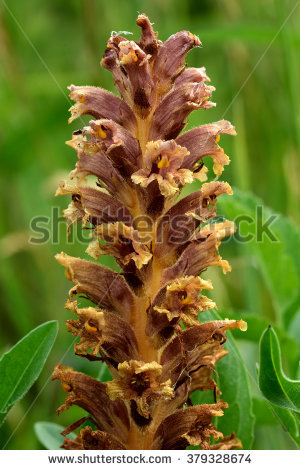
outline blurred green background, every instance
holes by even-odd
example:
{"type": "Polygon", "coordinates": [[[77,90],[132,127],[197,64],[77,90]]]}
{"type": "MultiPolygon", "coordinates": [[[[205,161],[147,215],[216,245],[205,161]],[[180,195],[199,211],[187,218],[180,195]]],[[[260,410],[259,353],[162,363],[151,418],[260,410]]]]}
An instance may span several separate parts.
{"type": "MultiPolygon", "coordinates": [[[[54,207],[59,207],[59,214],[68,204],[68,198],[55,198],[54,193],[60,179],[66,177],[77,161],[75,152],[63,144],[82,123],[67,124],[69,103],[67,87],[70,83],[96,85],[113,90],[112,76],[98,65],[111,31],[133,31],[136,41],[140,34],[134,22],[139,11],[147,13],[163,41],[180,29],[188,29],[200,37],[204,47],[189,52],[187,64],[198,67],[204,65],[216,89],[212,99],[218,104],[213,110],[194,112],[189,121],[189,127],[226,118],[236,126],[238,137],[223,136],[221,143],[232,160],[222,177],[241,190],[251,191],[275,212],[285,214],[297,227],[300,223],[300,186],[299,81],[300,9],[299,2],[279,0],[248,1],[244,0],[109,0],[57,0],[21,2],[17,0],[0,1],[0,104],[1,188],[0,211],[0,353],[4,352],[34,327],[50,319],[58,319],[60,326],[58,338],[41,376],[24,399],[12,409],[1,431],[1,444],[10,449],[42,449],[35,436],[33,426],[36,421],[54,421],[65,426],[82,416],[82,411],[74,408],[57,417],[54,410],[65,400],[58,383],[47,382],[54,366],[59,361],[91,375],[97,376],[97,364],[74,357],[71,335],[67,334],[64,322],[70,315],[63,308],[70,284],[65,278],[62,268],[55,262],[54,255],[62,250],[72,255],[84,257],[85,244],[67,242],[66,224],[60,221],[56,239],[44,244],[29,244],[31,218],[41,215],[50,217],[50,223],[42,225],[52,230],[51,214],[54,207]]],[[[214,283],[214,296],[220,309],[229,316],[231,311],[264,316],[268,321],[286,328],[264,279],[248,249],[231,242],[224,245],[222,255],[232,263],[232,272],[225,277],[214,267],[207,273],[214,283]]],[[[281,425],[266,421],[256,422],[254,448],[289,449],[295,446],[281,425]]],[[[238,339],[242,355],[246,358],[251,383],[254,388],[255,363],[258,357],[258,343],[238,339]]],[[[298,362],[285,366],[291,378],[296,378],[298,362]]],[[[279,286],[281,282],[280,266],[273,259],[279,286]]],[[[294,300],[293,318],[299,318],[298,308],[294,300]]],[[[299,332],[299,321],[293,323],[293,330],[299,332]]],[[[296,282],[293,292],[300,287],[296,282]]]]}

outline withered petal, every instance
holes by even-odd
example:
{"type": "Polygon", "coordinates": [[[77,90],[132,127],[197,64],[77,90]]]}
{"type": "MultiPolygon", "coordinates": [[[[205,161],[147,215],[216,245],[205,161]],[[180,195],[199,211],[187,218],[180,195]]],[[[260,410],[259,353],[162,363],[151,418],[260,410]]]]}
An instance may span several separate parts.
{"type": "Polygon", "coordinates": [[[128,323],[110,312],[98,310],[92,307],[84,308],[77,308],[77,301],[67,301],[65,308],[74,312],[80,319],[76,321],[72,320],[67,321],[69,331],[73,332],[73,335],[82,337],[80,343],[75,343],[75,352],[83,355],[88,353],[88,349],[91,348],[93,354],[97,355],[101,346],[101,351],[115,363],[119,363],[133,359],[139,359],[138,347],[136,337],[132,329],[128,323]]]}
{"type": "Polygon", "coordinates": [[[153,74],[154,78],[158,84],[159,93],[163,94],[171,87],[172,83],[176,78],[184,69],[185,59],[187,52],[193,48],[201,45],[199,38],[188,31],[184,30],[173,35],[164,43],[160,47],[155,60],[153,68],[153,74]]]}
{"type": "Polygon", "coordinates": [[[56,256],[57,261],[66,268],[67,277],[75,284],[74,288],[69,292],[71,296],[77,293],[83,293],[90,297],[97,306],[107,309],[117,314],[122,318],[129,319],[132,311],[135,300],[134,295],[122,277],[117,273],[105,267],[92,262],[69,256],[64,253],[61,253],[56,256]]]}
{"type": "Polygon", "coordinates": [[[144,14],[140,14],[136,20],[136,24],[141,27],[142,31],[141,37],[139,41],[139,44],[147,54],[151,55],[151,60],[156,55],[158,48],[162,43],[157,40],[157,34],[154,33],[153,29],[148,17],[144,14]]]}
{"type": "Polygon", "coordinates": [[[197,162],[197,161],[208,155],[212,157],[214,162],[214,173],[218,176],[222,173],[224,165],[229,164],[229,158],[224,152],[222,148],[218,146],[216,142],[218,139],[220,134],[224,133],[232,135],[237,135],[234,128],[229,121],[222,120],[217,122],[198,127],[186,132],[176,139],[178,144],[184,146],[189,150],[190,154],[186,156],[181,167],[191,169],[197,162]]]}
{"type": "Polygon", "coordinates": [[[210,435],[222,437],[222,433],[217,433],[211,423],[213,416],[223,416],[223,409],[229,406],[221,400],[217,404],[193,406],[177,412],[164,419],[158,428],[155,434],[152,449],[166,449],[170,450],[175,449],[184,449],[189,445],[199,445],[203,448],[208,448],[210,435]]]}
{"type": "Polygon", "coordinates": [[[97,189],[86,186],[74,186],[66,184],[66,182],[61,182],[60,186],[55,195],[62,195],[71,194],[73,199],[71,204],[68,209],[63,212],[70,225],[75,221],[82,219],[85,224],[88,219],[93,225],[98,225],[109,222],[122,221],[127,224],[132,224],[132,216],[128,209],[120,202],[115,198],[102,190],[97,189]],[[74,219],[74,211],[76,216],[74,219]]]}
{"type": "Polygon", "coordinates": [[[177,261],[171,267],[164,269],[162,279],[164,284],[178,277],[189,275],[197,276],[210,266],[218,266],[222,267],[224,273],[231,270],[229,263],[218,254],[218,249],[221,239],[234,233],[235,229],[235,224],[229,221],[225,221],[224,223],[217,224],[213,224],[203,228],[187,245],[177,261]]]}
{"type": "Polygon", "coordinates": [[[69,87],[70,91],[70,98],[77,103],[71,107],[71,117],[68,122],[71,122],[82,115],[90,115],[97,119],[111,119],[123,126],[135,135],[136,131],[136,119],[130,107],[122,100],[112,93],[101,88],[90,86],[78,86],[72,85],[69,87]]]}
{"type": "Polygon", "coordinates": [[[67,384],[68,393],[66,399],[65,404],[58,408],[57,412],[59,413],[67,409],[72,405],[76,405],[82,408],[91,414],[99,429],[114,435],[118,435],[122,442],[126,442],[129,426],[129,420],[126,407],[122,401],[118,399],[113,401],[108,398],[106,391],[106,385],[84,374],[75,371],[69,367],[63,367],[57,364],[52,375],[52,380],[60,380],[63,384],[67,384]]]}
{"type": "MultiPolygon", "coordinates": [[[[207,101],[211,94],[214,88],[204,84],[204,82],[198,83],[186,83],[172,90],[166,95],[158,106],[153,116],[149,133],[149,140],[163,139],[167,140],[176,138],[186,125],[186,119],[191,112],[200,108],[206,108],[214,105],[207,101]]],[[[188,148],[185,145],[178,142],[180,146],[188,148]]],[[[182,168],[190,168],[183,163],[182,168]]]]}
{"type": "Polygon", "coordinates": [[[86,426],[80,430],[80,433],[74,441],[67,437],[64,442],[62,447],[69,450],[81,449],[82,450],[125,450],[126,448],[120,441],[110,434],[99,430],[93,430],[90,426],[86,426]]]}
{"type": "Polygon", "coordinates": [[[234,433],[232,433],[232,434],[223,438],[219,443],[215,444],[210,447],[211,450],[226,450],[239,449],[243,449],[243,446],[240,440],[236,437],[234,433]]]}

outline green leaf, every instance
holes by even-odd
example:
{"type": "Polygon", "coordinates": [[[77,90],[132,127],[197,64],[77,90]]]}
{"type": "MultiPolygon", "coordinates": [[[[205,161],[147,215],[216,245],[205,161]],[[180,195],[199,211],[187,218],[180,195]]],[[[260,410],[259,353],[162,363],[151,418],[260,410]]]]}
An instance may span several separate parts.
{"type": "MultiPolygon", "coordinates": [[[[258,344],[263,333],[270,323],[265,317],[253,314],[230,310],[229,312],[218,311],[218,312],[222,318],[240,319],[241,318],[247,323],[248,327],[246,333],[239,330],[232,330],[232,333],[235,339],[249,341],[258,344]]],[[[288,335],[285,330],[279,326],[274,326],[274,329],[279,339],[284,359],[284,365],[287,365],[290,373],[296,375],[298,368],[298,345],[296,339],[291,337],[292,331],[288,335]]],[[[293,333],[297,334],[296,326],[295,324],[293,333]]]]}
{"type": "Polygon", "coordinates": [[[271,294],[275,309],[278,315],[284,317],[286,325],[290,322],[299,304],[300,280],[300,235],[298,230],[289,219],[273,211],[264,205],[260,199],[249,193],[234,189],[234,196],[220,199],[219,204],[219,210],[225,217],[236,221],[238,226],[238,235],[243,237],[252,236],[245,244],[255,258],[259,269],[271,294]],[[268,220],[272,222],[266,227],[271,231],[273,239],[266,235],[266,231],[261,231],[262,227],[268,220]]]}
{"type": "Polygon", "coordinates": [[[266,398],[274,405],[285,408],[292,411],[300,412],[300,381],[292,380],[285,376],[281,364],[281,356],[280,345],[276,333],[272,327],[268,327],[263,334],[260,343],[260,356],[259,379],[259,387],[266,398]]]}
{"type": "MultiPolygon", "coordinates": [[[[244,449],[250,449],[252,443],[255,418],[252,412],[252,401],[250,393],[247,372],[242,358],[231,333],[227,331],[227,340],[224,348],[228,350],[228,355],[221,359],[216,368],[218,375],[218,385],[222,393],[222,399],[228,403],[229,408],[224,410],[224,416],[217,418],[216,428],[225,435],[229,435],[233,430],[242,442],[244,449]]],[[[201,314],[201,321],[220,320],[219,315],[214,311],[201,314]]],[[[200,396],[205,392],[197,392],[200,396]]],[[[195,403],[198,400],[194,397],[195,403]]]]}
{"type": "Polygon", "coordinates": [[[2,420],[14,404],[21,399],[34,383],[38,377],[50,352],[57,334],[58,326],[56,321],[50,321],[39,326],[29,333],[23,338],[9,351],[4,354],[0,361],[0,375],[1,379],[0,394],[0,413],[2,420]]]}
{"type": "MultiPolygon", "coordinates": [[[[47,449],[52,450],[56,450],[60,448],[63,443],[64,437],[60,434],[65,428],[55,423],[47,422],[38,422],[34,424],[34,430],[37,437],[40,443],[47,449]]],[[[76,433],[70,433],[69,436],[73,441],[76,437],[76,433]]]]}
{"type": "Polygon", "coordinates": [[[255,397],[253,397],[253,410],[255,417],[255,426],[262,426],[278,424],[276,418],[272,412],[272,406],[268,401],[263,398],[255,397]]]}
{"type": "Polygon", "coordinates": [[[284,408],[271,404],[272,411],[285,430],[291,437],[300,449],[300,438],[299,429],[300,425],[299,420],[299,415],[296,413],[284,408]]]}

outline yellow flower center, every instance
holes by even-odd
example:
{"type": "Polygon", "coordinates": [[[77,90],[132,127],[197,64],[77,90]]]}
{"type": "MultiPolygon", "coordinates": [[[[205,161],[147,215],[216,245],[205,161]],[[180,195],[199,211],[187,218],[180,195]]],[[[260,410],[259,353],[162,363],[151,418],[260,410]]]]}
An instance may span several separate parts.
{"type": "Polygon", "coordinates": [[[97,332],[97,328],[94,326],[93,326],[87,321],[85,324],[85,328],[88,333],[95,333],[97,332]]]}
{"type": "Polygon", "coordinates": [[[157,165],[159,169],[164,168],[165,166],[165,168],[169,167],[169,163],[170,164],[167,156],[162,156],[160,160],[157,165]]]}
{"type": "Polygon", "coordinates": [[[72,386],[66,382],[62,382],[62,389],[65,390],[63,391],[67,393],[71,391],[72,391],[72,386]]]}

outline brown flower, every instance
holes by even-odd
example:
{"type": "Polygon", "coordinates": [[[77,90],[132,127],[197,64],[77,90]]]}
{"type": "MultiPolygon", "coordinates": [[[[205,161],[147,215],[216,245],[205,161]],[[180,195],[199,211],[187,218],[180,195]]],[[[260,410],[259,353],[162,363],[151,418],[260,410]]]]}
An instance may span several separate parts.
{"type": "Polygon", "coordinates": [[[177,412],[166,418],[159,427],[156,432],[153,443],[153,449],[184,449],[189,445],[195,446],[200,445],[202,449],[209,449],[210,436],[217,440],[223,437],[222,433],[217,431],[211,422],[213,417],[219,416],[223,416],[223,409],[229,406],[221,400],[217,404],[209,405],[201,405],[185,409],[177,412]]]}
{"type": "Polygon", "coordinates": [[[129,324],[114,314],[91,307],[85,308],[77,308],[77,301],[67,301],[65,307],[75,313],[79,317],[78,320],[67,320],[68,330],[75,336],[81,337],[79,343],[75,343],[74,348],[76,354],[87,356],[90,349],[93,356],[97,356],[101,350],[102,356],[110,358],[115,365],[131,358],[139,359],[137,341],[135,335],[129,324]]]}
{"type": "Polygon", "coordinates": [[[193,181],[193,176],[191,170],[180,169],[184,158],[189,152],[183,147],[178,146],[173,140],[165,142],[160,140],[158,141],[152,141],[147,144],[144,157],[144,167],[132,175],[132,179],[134,183],[139,184],[143,187],[147,187],[151,183],[156,180],[158,184],[161,194],[166,197],[172,196],[178,191],[180,186],[193,181]]]}
{"type": "Polygon", "coordinates": [[[139,232],[121,222],[116,222],[114,223],[97,226],[93,233],[96,238],[90,243],[86,252],[97,260],[100,254],[109,254],[114,256],[123,265],[127,265],[131,260],[136,264],[137,269],[141,269],[143,265],[148,264],[152,256],[148,248],[139,241],[139,232]],[[105,242],[105,246],[99,242],[99,238],[105,242]]]}
{"type": "Polygon", "coordinates": [[[137,404],[137,409],[140,414],[146,418],[149,416],[149,408],[153,401],[156,401],[160,399],[170,399],[173,394],[173,389],[170,380],[163,382],[159,381],[162,373],[162,366],[154,361],[150,363],[144,363],[140,361],[132,360],[118,365],[118,377],[119,378],[107,383],[107,393],[112,400],[119,398],[128,401],[134,400],[137,404]]]}
{"type": "Polygon", "coordinates": [[[204,289],[212,289],[212,285],[210,281],[206,281],[197,277],[191,276],[187,276],[182,278],[178,278],[167,286],[165,300],[159,307],[155,305],[154,309],[158,312],[166,315],[169,321],[176,319],[183,322],[185,326],[191,326],[198,323],[198,313],[216,307],[215,303],[203,295],[199,298],[200,292],[204,289]]]}

